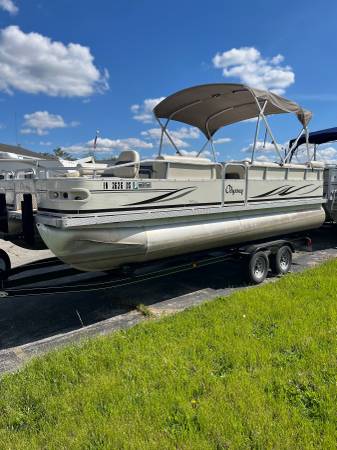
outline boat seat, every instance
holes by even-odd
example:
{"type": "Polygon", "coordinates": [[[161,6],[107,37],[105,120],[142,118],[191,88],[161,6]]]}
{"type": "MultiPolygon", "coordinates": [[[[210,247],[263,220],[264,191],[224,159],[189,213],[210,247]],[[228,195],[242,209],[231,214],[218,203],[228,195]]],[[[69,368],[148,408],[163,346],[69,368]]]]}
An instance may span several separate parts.
{"type": "Polygon", "coordinates": [[[82,163],[77,165],[77,169],[79,172],[80,176],[89,176],[94,174],[94,173],[98,174],[102,174],[105,168],[106,169],[107,168],[107,164],[92,163],[82,163]]]}
{"type": "Polygon", "coordinates": [[[225,179],[240,179],[240,177],[239,173],[226,173],[225,175],[225,179]]]}
{"type": "Polygon", "coordinates": [[[121,152],[117,160],[116,161],[115,165],[109,167],[104,170],[102,176],[110,176],[122,178],[133,178],[137,177],[139,172],[140,158],[139,153],[133,150],[127,150],[121,152]],[[120,165],[129,163],[133,163],[135,164],[125,167],[117,167],[120,165]]]}
{"type": "Polygon", "coordinates": [[[245,177],[245,167],[241,165],[237,164],[228,164],[225,171],[225,179],[244,179],[245,177]]]}

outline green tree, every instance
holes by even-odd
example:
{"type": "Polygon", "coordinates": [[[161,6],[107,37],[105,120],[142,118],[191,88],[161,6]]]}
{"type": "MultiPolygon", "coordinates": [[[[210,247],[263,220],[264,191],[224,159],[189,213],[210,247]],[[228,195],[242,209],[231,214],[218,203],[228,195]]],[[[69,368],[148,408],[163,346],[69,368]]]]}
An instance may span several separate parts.
{"type": "Polygon", "coordinates": [[[70,154],[63,150],[61,149],[63,148],[59,147],[55,149],[54,148],[53,152],[57,158],[65,159],[70,160],[74,160],[74,159],[70,154]]]}

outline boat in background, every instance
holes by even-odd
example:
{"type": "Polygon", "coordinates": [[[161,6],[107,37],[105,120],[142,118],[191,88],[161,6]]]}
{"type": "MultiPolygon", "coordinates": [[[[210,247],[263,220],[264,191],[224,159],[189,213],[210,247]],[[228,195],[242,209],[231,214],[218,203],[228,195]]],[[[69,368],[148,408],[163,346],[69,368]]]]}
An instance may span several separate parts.
{"type": "MultiPolygon", "coordinates": [[[[323,189],[326,200],[324,207],[327,216],[327,220],[337,223],[337,162],[327,161],[325,164],[323,189]]],[[[320,145],[337,142],[337,127],[332,128],[320,130],[308,133],[307,141],[311,146],[312,159],[316,161],[320,145]]],[[[290,156],[290,161],[295,158],[300,148],[306,145],[306,138],[303,136],[298,140],[296,145],[294,145],[295,139],[290,140],[290,144],[293,148],[292,152],[290,156]]]]}
{"type": "Polygon", "coordinates": [[[108,165],[95,162],[95,159],[91,156],[75,160],[60,159],[53,155],[41,154],[37,153],[18,147],[0,144],[0,193],[5,195],[8,219],[8,223],[6,227],[6,231],[11,234],[17,234],[22,232],[22,203],[24,198],[24,194],[30,194],[32,198],[32,207],[34,212],[36,212],[37,206],[36,189],[35,180],[40,177],[64,177],[69,176],[73,177],[93,175],[93,173],[103,171],[108,165]]]}

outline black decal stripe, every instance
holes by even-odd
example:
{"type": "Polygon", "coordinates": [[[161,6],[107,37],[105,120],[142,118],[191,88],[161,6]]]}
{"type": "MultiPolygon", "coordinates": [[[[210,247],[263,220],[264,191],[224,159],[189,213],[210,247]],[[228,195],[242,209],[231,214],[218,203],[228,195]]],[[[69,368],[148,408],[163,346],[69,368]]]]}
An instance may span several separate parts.
{"type": "Polygon", "coordinates": [[[158,201],[155,203],[160,203],[169,201],[177,199],[182,197],[194,191],[196,189],[191,189],[190,191],[184,192],[177,195],[175,195],[172,197],[166,198],[158,201]]]}
{"type": "Polygon", "coordinates": [[[314,186],[311,184],[308,185],[299,187],[300,188],[296,188],[292,189],[292,187],[287,188],[283,191],[278,194],[278,195],[283,196],[289,195],[293,194],[293,193],[311,186],[314,186]]]}
{"type": "Polygon", "coordinates": [[[248,200],[249,204],[251,202],[259,202],[263,203],[265,202],[284,201],[288,201],[301,199],[302,200],[309,199],[322,198],[323,201],[323,195],[309,196],[304,195],[306,196],[302,196],[287,198],[272,198],[274,197],[269,198],[266,200],[256,199],[253,197],[252,197],[248,200]]]}
{"type": "Polygon", "coordinates": [[[273,194],[274,193],[276,193],[276,191],[280,191],[279,190],[284,188],[288,186],[287,185],[283,186],[282,186],[267,192],[262,194],[257,195],[251,198],[259,198],[269,196],[273,194]]]}
{"type": "Polygon", "coordinates": [[[47,212],[51,212],[65,214],[91,214],[109,212],[119,212],[138,211],[142,211],[146,212],[148,210],[158,209],[179,208],[187,207],[208,206],[212,206],[221,205],[221,202],[215,202],[213,203],[206,203],[184,204],[166,205],[148,206],[144,208],[143,207],[123,208],[104,209],[84,210],[62,210],[46,208],[39,208],[38,211],[47,212]]]}
{"type": "MultiPolygon", "coordinates": [[[[148,206],[145,208],[140,207],[126,208],[103,209],[85,210],[64,210],[45,208],[39,208],[38,211],[41,212],[48,212],[62,214],[92,214],[108,212],[120,212],[137,211],[141,211],[146,212],[147,210],[160,209],[188,208],[192,207],[217,206],[221,205],[221,202],[215,202],[213,203],[204,203],[184,204],[166,205],[148,206]]],[[[268,202],[271,204],[275,201],[287,201],[283,198],[276,198],[272,199],[268,199],[267,201],[262,201],[258,199],[253,199],[248,201],[248,203],[255,203],[259,202],[262,204],[268,202]]],[[[322,204],[324,199],[320,196],[296,197],[289,199],[288,198],[288,202],[292,200],[302,199],[314,199],[318,198],[322,199],[322,204]]],[[[225,206],[229,204],[235,204],[244,205],[244,201],[226,201],[225,206]]]]}
{"type": "MultiPolygon", "coordinates": [[[[273,195],[277,195],[284,196],[293,194],[293,193],[309,187],[314,185],[312,184],[307,184],[309,185],[302,186],[298,188],[295,188],[295,186],[291,186],[285,185],[286,186],[281,186],[271,191],[269,191],[265,193],[254,196],[251,198],[258,198],[269,197],[273,195]]],[[[318,187],[314,189],[315,191],[318,187]]],[[[310,191],[308,193],[312,192],[314,191],[310,191]]]]}
{"type": "MultiPolygon", "coordinates": [[[[129,204],[123,205],[124,206],[129,206],[146,204],[153,203],[160,201],[179,192],[193,189],[194,190],[197,188],[195,187],[187,187],[179,189],[178,189],[172,192],[166,193],[156,197],[152,197],[152,198],[137,202],[129,204]]],[[[188,191],[190,192],[186,192],[182,195],[185,195],[192,191],[188,191]]]]}
{"type": "Polygon", "coordinates": [[[303,194],[306,195],[310,193],[317,191],[316,190],[321,188],[321,186],[318,186],[313,189],[303,194]]]}
{"type": "Polygon", "coordinates": [[[109,192],[120,193],[128,193],[151,192],[168,192],[170,191],[175,193],[176,189],[166,189],[146,188],[139,188],[137,189],[102,189],[90,190],[91,193],[105,193],[109,192]]]}

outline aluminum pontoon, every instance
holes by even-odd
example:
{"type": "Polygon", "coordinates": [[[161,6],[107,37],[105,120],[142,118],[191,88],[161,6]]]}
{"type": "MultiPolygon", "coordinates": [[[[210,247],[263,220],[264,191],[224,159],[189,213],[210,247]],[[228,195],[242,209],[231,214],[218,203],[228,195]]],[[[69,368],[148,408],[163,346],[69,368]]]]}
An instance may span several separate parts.
{"type": "Polygon", "coordinates": [[[270,114],[294,113],[303,127],[297,139],[308,135],[307,126],[312,114],[295,103],[272,93],[237,84],[208,84],[185,89],[166,98],[154,108],[154,113],[162,131],[158,157],[141,161],[138,153],[130,150],[121,153],[115,165],[104,170],[102,174],[89,177],[41,177],[35,180],[38,212],[36,216],[37,227],[45,243],[60,259],[77,268],[88,271],[107,270],[126,264],[141,262],[212,248],[316,228],[324,222],[323,165],[319,163],[293,164],[288,161],[296,142],[284,155],[276,142],[267,119],[270,114]],[[213,136],[223,126],[257,117],[257,122],[251,161],[218,163],[214,149],[213,136]],[[206,143],[196,157],[183,156],[168,131],[168,126],[171,120],[197,127],[206,137],[206,143]],[[262,122],[279,158],[279,163],[263,163],[255,160],[255,151],[262,122]],[[176,150],[176,156],[163,155],[164,140],[170,142],[176,150]],[[214,161],[201,157],[207,143],[213,151],[214,161]]]}

